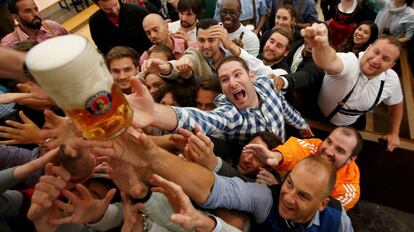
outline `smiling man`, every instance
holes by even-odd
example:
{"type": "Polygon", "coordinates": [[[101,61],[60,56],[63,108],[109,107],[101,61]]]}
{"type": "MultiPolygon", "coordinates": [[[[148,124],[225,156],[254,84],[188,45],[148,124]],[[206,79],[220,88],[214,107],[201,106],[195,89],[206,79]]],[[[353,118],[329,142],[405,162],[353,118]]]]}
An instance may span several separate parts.
{"type": "Polygon", "coordinates": [[[350,127],[338,127],[323,141],[319,139],[299,139],[291,136],[284,144],[276,147],[271,152],[264,147],[259,145],[246,145],[247,150],[255,154],[272,166],[275,171],[280,172],[286,172],[292,170],[297,163],[305,157],[314,155],[319,156],[331,162],[336,169],[337,175],[336,183],[330,195],[340,201],[343,207],[347,210],[351,209],[358,201],[360,196],[360,171],[355,161],[362,148],[363,141],[359,133],[354,129],[350,127]]]}
{"type": "Polygon", "coordinates": [[[365,53],[360,53],[358,58],[354,53],[336,53],[334,49],[329,45],[327,29],[325,24],[313,24],[312,27],[307,27],[303,32],[304,38],[312,47],[312,53],[315,64],[324,70],[326,74],[323,81],[318,101],[319,107],[323,114],[329,122],[337,126],[346,125],[350,125],[358,129],[365,129],[365,113],[371,110],[382,102],[387,105],[389,109],[390,119],[389,133],[384,136],[387,141],[387,149],[390,151],[399,146],[400,141],[399,137],[399,133],[403,112],[403,97],[399,78],[396,72],[391,69],[394,66],[400,55],[401,45],[399,41],[393,37],[389,36],[380,37],[366,49],[365,53]]]}
{"type": "Polygon", "coordinates": [[[30,39],[34,39],[38,42],[41,42],[47,39],[58,36],[69,34],[62,26],[55,22],[50,20],[44,20],[40,17],[40,13],[36,5],[33,0],[12,0],[8,2],[8,7],[10,12],[13,19],[18,22],[19,26],[16,27],[14,32],[10,33],[4,37],[1,41],[1,45],[5,47],[12,48],[16,43],[30,39]]]}

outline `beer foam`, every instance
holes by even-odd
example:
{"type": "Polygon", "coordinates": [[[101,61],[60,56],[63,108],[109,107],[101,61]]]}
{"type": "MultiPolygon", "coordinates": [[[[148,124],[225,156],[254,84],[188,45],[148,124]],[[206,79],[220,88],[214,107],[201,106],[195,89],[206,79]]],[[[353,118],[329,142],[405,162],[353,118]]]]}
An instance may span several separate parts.
{"type": "Polygon", "coordinates": [[[102,56],[98,54],[96,50],[84,37],[76,35],[67,35],[49,39],[39,44],[29,51],[25,61],[28,68],[36,80],[49,95],[58,105],[64,109],[80,109],[84,108],[87,101],[90,97],[99,92],[104,91],[111,92],[111,88],[113,84],[113,79],[107,68],[102,56]]]}

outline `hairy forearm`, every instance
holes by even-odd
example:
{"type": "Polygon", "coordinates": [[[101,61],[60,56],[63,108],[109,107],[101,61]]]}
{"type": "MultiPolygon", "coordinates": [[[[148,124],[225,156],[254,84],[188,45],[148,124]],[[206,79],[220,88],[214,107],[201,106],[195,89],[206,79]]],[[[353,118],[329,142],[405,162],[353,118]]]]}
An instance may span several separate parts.
{"type": "Polygon", "coordinates": [[[316,65],[327,72],[329,74],[338,74],[342,72],[343,68],[343,64],[339,57],[336,54],[336,52],[332,47],[328,46],[320,46],[322,47],[314,48],[312,52],[313,59],[316,65]]]}
{"type": "Polygon", "coordinates": [[[191,162],[185,161],[170,153],[160,148],[156,156],[153,156],[150,162],[153,172],[181,186],[186,194],[192,199],[199,204],[201,204],[205,202],[210,193],[210,191],[214,183],[214,176],[212,172],[205,168],[197,164],[191,162]]]}
{"type": "Polygon", "coordinates": [[[390,118],[389,116],[390,132],[391,134],[395,134],[398,135],[400,130],[400,127],[403,115],[403,102],[397,104],[389,106],[389,110],[390,118]]]}
{"type": "Polygon", "coordinates": [[[151,126],[155,126],[160,128],[164,130],[173,130],[177,128],[178,122],[177,116],[175,110],[171,107],[165,105],[159,104],[155,104],[154,109],[154,116],[153,114],[154,121],[151,126]]]}

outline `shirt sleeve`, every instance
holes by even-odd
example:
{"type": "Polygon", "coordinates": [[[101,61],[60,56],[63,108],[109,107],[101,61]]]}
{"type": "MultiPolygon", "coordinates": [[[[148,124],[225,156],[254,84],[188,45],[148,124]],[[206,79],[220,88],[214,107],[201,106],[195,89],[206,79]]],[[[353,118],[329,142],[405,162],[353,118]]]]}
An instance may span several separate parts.
{"type": "Polygon", "coordinates": [[[211,192],[206,202],[201,206],[210,209],[222,208],[235,209],[252,213],[254,216],[257,223],[262,223],[267,217],[271,209],[273,202],[271,191],[266,185],[255,183],[247,183],[236,177],[231,178],[219,176],[220,175],[215,174],[215,182],[211,192]]]}
{"type": "Polygon", "coordinates": [[[327,74],[326,76],[329,78],[338,79],[338,78],[345,79],[355,78],[355,73],[360,69],[354,66],[359,65],[359,61],[355,54],[351,52],[348,53],[336,53],[337,57],[341,60],[343,64],[343,68],[342,72],[338,74],[332,75],[327,74]]]}
{"type": "Polygon", "coordinates": [[[283,116],[286,121],[291,125],[297,129],[306,129],[308,125],[307,124],[306,122],[299,112],[294,109],[286,100],[283,95],[284,94],[278,93],[281,99],[283,110],[283,116]]]}
{"type": "Polygon", "coordinates": [[[118,203],[110,204],[108,207],[104,215],[101,220],[95,223],[91,224],[87,224],[88,227],[101,231],[107,231],[113,228],[120,226],[123,220],[123,204],[120,202],[116,202],[118,203]]]}
{"type": "Polygon", "coordinates": [[[243,49],[244,49],[250,54],[256,58],[259,53],[260,45],[258,37],[253,33],[247,32],[245,32],[245,34],[242,40],[243,44],[243,49]]]}

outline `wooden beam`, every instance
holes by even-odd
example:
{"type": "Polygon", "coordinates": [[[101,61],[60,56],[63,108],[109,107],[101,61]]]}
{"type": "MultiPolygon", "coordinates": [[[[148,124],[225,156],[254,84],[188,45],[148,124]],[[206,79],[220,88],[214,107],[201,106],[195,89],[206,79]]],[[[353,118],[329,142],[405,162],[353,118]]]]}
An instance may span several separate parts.
{"type": "Polygon", "coordinates": [[[406,107],[408,125],[409,129],[410,138],[414,140],[414,107],[413,84],[413,77],[409,63],[408,64],[407,50],[404,48],[402,52],[400,57],[401,69],[402,76],[401,79],[401,83],[404,95],[405,109],[406,107]]]}

